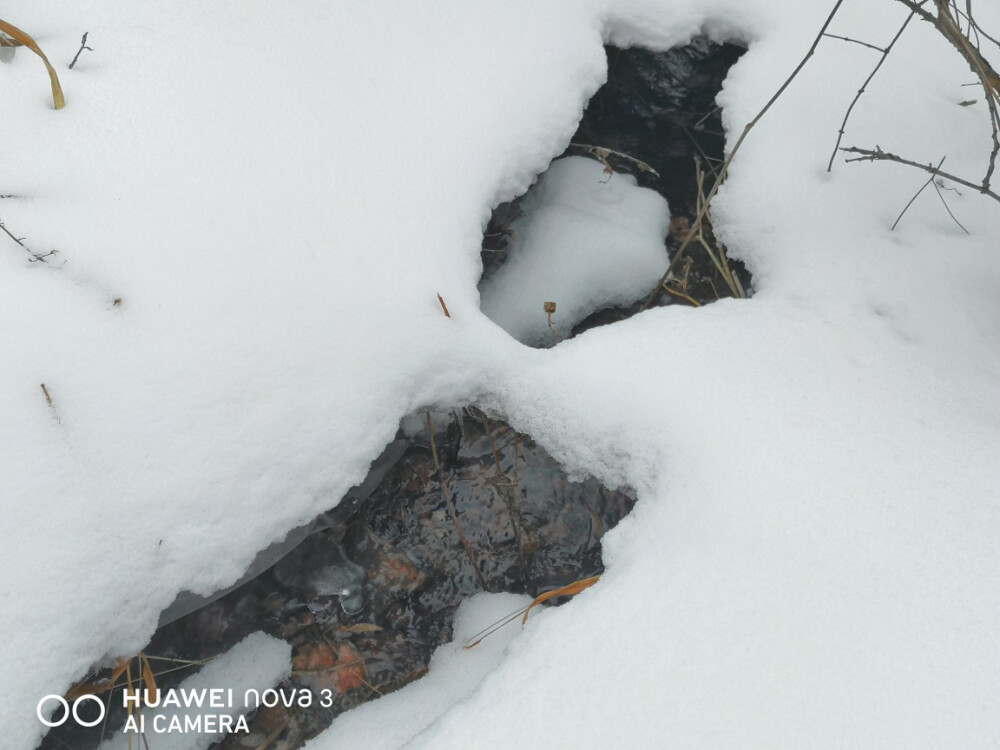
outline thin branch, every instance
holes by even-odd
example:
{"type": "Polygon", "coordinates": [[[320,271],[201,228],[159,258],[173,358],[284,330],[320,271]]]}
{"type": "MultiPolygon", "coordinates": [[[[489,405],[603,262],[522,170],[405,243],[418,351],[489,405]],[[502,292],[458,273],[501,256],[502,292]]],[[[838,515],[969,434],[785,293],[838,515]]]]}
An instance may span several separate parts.
{"type": "Polygon", "coordinates": [[[0,222],[0,229],[17,244],[25,250],[31,257],[28,262],[40,262],[48,264],[49,262],[46,258],[58,254],[59,250],[52,250],[47,253],[36,253],[23,243],[23,238],[18,238],[8,230],[1,220],[0,222]]]}
{"type": "Polygon", "coordinates": [[[921,164],[880,149],[872,150],[855,147],[841,147],[842,152],[861,154],[857,157],[844,160],[848,162],[871,161],[889,161],[914,167],[972,189],[1000,203],[1000,195],[988,189],[964,179],[942,171],[928,164],[921,164]]]}
{"type": "Polygon", "coordinates": [[[855,106],[887,58],[897,40],[899,39],[914,16],[912,10],[887,47],[882,50],[882,56],[860,88],[846,111],[843,121],[839,130],[836,143],[829,160],[827,172],[831,172],[834,160],[842,142],[848,120],[855,106]]]}
{"type": "Polygon", "coordinates": [[[85,50],[94,51],[92,47],[87,46],[87,39],[89,32],[85,32],[82,37],[80,49],[79,49],[71,62],[68,67],[72,70],[81,54],[85,50]]]}
{"type": "Polygon", "coordinates": [[[668,293],[683,299],[688,302],[694,307],[701,307],[701,304],[699,303],[689,295],[687,294],[673,289],[668,286],[664,286],[664,291],[668,292],[668,293]]]}
{"type": "Polygon", "coordinates": [[[717,113],[721,110],[721,107],[716,106],[716,107],[702,117],[692,125],[692,128],[700,130],[704,122],[717,113]]]}
{"type": "MultiPolygon", "coordinates": [[[[936,175],[933,174],[918,190],[911,198],[897,217],[890,229],[893,232],[907,211],[916,200],[919,195],[930,185],[934,182],[936,175]]],[[[941,166],[944,162],[946,157],[943,157],[934,170],[939,170],[941,166]]]]}
{"type": "Polygon", "coordinates": [[[966,61],[977,76],[985,94],[990,116],[991,132],[993,147],[989,158],[987,170],[980,188],[981,192],[988,193],[997,158],[1000,153],[1000,76],[972,42],[963,32],[949,11],[949,0],[933,0],[938,12],[936,16],[922,8],[926,1],[918,3],[913,0],[897,0],[933,26],[949,41],[966,61]]]}
{"type": "MultiPolygon", "coordinates": [[[[780,97],[812,56],[844,0],[837,0],[834,6],[809,49],[793,71],[771,98],[751,121],[745,127],[720,169],[719,174],[695,218],[694,225],[698,225],[706,218],[711,202],[727,176],[729,167],[749,133],[780,97]]],[[[642,305],[641,310],[649,309],[658,299],[665,284],[679,263],[685,251],[695,236],[695,232],[690,232],[680,245],[669,265],[646,302],[642,305]]]]}
{"type": "Polygon", "coordinates": [[[660,177],[659,173],[647,163],[628,154],[608,148],[587,144],[571,142],[568,147],[578,148],[590,154],[599,160],[609,172],[613,172],[612,168],[607,160],[608,156],[614,156],[633,163],[642,172],[648,172],[658,178],[660,177]]]}
{"type": "Polygon", "coordinates": [[[967,0],[966,5],[966,11],[964,12],[959,9],[953,3],[952,7],[958,17],[965,18],[968,24],[966,35],[971,37],[971,32],[976,35],[976,47],[979,51],[979,45],[980,37],[984,38],[991,42],[998,47],[1000,47],[1000,41],[983,30],[975,20],[972,14],[971,5],[971,0],[967,0]]]}
{"type": "Polygon", "coordinates": [[[883,48],[851,38],[827,33],[823,36],[830,38],[857,44],[879,52],[886,52],[883,48]]]}
{"type": "Polygon", "coordinates": [[[942,192],[942,188],[934,178],[932,178],[934,187],[941,201],[950,217],[967,235],[971,234],[961,223],[953,213],[948,205],[942,192]]]}

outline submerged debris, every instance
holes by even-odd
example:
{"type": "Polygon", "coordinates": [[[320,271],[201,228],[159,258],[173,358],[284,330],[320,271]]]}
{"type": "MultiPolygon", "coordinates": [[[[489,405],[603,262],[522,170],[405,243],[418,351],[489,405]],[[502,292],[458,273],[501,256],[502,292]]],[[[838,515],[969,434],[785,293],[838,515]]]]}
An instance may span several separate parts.
{"type": "MultiPolygon", "coordinates": [[[[325,514],[324,526],[263,574],[220,599],[159,629],[144,652],[162,657],[199,661],[223,652],[257,629],[285,640],[293,646],[293,673],[286,687],[331,691],[330,705],[264,707],[249,717],[250,738],[269,739],[270,747],[293,750],[324,729],[343,711],[403,686],[425,674],[433,650],[452,639],[454,617],[460,602],[483,589],[536,595],[601,573],[601,539],[635,504],[631,493],[609,490],[592,479],[573,483],[555,460],[529,438],[504,423],[472,408],[433,414],[433,442],[442,470],[437,471],[428,427],[396,436],[411,443],[364,503],[346,503],[325,514]],[[442,476],[473,555],[467,555],[438,476],[442,476]]],[[[99,732],[54,730],[41,746],[46,750],[93,750],[99,732]]],[[[183,669],[159,677],[160,687],[173,687],[191,672],[183,669]]],[[[242,750],[248,734],[223,739],[216,747],[242,750]]],[[[108,731],[125,719],[112,713],[108,731]]]]}

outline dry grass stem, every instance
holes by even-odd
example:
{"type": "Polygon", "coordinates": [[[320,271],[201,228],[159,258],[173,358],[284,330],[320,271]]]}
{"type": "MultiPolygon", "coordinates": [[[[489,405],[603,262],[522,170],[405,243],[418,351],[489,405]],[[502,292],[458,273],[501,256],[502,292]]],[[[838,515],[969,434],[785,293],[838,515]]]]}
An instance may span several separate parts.
{"type": "MultiPolygon", "coordinates": [[[[746,125],[720,168],[719,173],[696,216],[694,223],[697,227],[706,217],[711,203],[727,176],[729,167],[748,135],[756,125],[761,120],[780,97],[812,56],[844,0],[838,0],[806,53],[792,72],[753,119],[746,125]]],[[[641,309],[646,310],[656,303],[665,284],[681,260],[688,246],[695,237],[692,232],[681,244],[660,280],[641,309]]]]}
{"type": "Polygon", "coordinates": [[[660,174],[647,163],[632,156],[612,149],[588,144],[574,143],[570,143],[569,147],[580,149],[593,156],[599,160],[609,175],[614,171],[609,162],[608,157],[613,156],[632,163],[642,172],[651,174],[658,178],[660,174]]]}

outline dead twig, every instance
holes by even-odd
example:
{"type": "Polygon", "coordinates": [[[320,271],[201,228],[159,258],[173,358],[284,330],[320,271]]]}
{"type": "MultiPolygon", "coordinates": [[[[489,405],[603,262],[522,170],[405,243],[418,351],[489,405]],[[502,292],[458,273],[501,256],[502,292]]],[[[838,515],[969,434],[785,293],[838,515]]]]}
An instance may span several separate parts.
{"type": "Polygon", "coordinates": [[[951,210],[947,203],[942,191],[943,187],[932,177],[934,187],[937,194],[951,219],[962,229],[965,234],[969,235],[971,234],[957,218],[951,210]]]}
{"type": "Polygon", "coordinates": [[[880,52],[885,52],[884,49],[876,46],[853,38],[827,33],[826,32],[825,37],[839,40],[860,45],[874,50],[880,52]]]}
{"type": "MultiPolygon", "coordinates": [[[[726,178],[731,164],[747,136],[781,96],[812,56],[842,4],[843,0],[837,0],[833,8],[804,56],[793,71],[759,112],[744,128],[719,171],[719,175],[702,204],[694,221],[696,227],[705,219],[712,201],[726,178]]],[[[653,306],[659,298],[661,291],[680,261],[696,233],[692,232],[683,241],[655,288],[641,308],[645,310],[653,306]]]]}
{"type": "Polygon", "coordinates": [[[71,62],[68,67],[71,71],[72,70],[81,54],[85,50],[94,51],[92,47],[87,46],[87,40],[89,32],[85,32],[82,37],[80,49],[79,49],[71,62]]]}
{"type": "Polygon", "coordinates": [[[969,28],[963,32],[960,23],[952,13],[953,4],[948,0],[933,0],[936,14],[932,13],[924,8],[928,0],[897,0],[925,21],[933,25],[938,31],[958,52],[965,60],[976,75],[984,92],[989,113],[991,126],[992,147],[986,172],[982,182],[978,189],[985,194],[989,194],[991,181],[1000,149],[1000,76],[967,35],[972,31],[980,31],[972,16],[971,2],[967,2],[965,15],[969,28]]]}
{"type": "Polygon", "coordinates": [[[450,318],[450,313],[448,309],[442,296],[438,292],[437,297],[441,307],[445,315],[450,318]]]}
{"type": "Polygon", "coordinates": [[[673,289],[668,285],[664,287],[664,291],[665,291],[690,303],[694,307],[701,307],[702,305],[686,293],[673,289]]]}
{"type": "Polygon", "coordinates": [[[17,244],[25,250],[30,255],[29,262],[40,262],[48,264],[50,262],[45,259],[58,254],[59,250],[53,250],[43,254],[34,252],[23,242],[24,238],[20,238],[16,236],[8,230],[2,221],[0,221],[0,229],[17,244]]]}
{"type": "MultiPolygon", "coordinates": [[[[937,176],[933,174],[917,191],[911,198],[897,217],[890,229],[893,232],[907,211],[916,200],[919,195],[930,185],[934,182],[937,176]]],[[[935,169],[939,169],[947,157],[943,157],[935,169]]]]}
{"type": "Polygon", "coordinates": [[[614,171],[608,160],[609,155],[634,163],[641,172],[647,172],[659,178],[660,174],[647,163],[632,156],[612,149],[588,144],[574,143],[570,143],[568,147],[578,148],[590,154],[599,160],[605,168],[605,172],[610,175],[614,171]]]}
{"type": "Polygon", "coordinates": [[[827,172],[831,172],[835,157],[840,147],[847,123],[855,106],[887,58],[893,47],[903,33],[914,16],[914,12],[912,10],[889,44],[883,49],[872,47],[880,50],[882,54],[879,60],[854,97],[846,112],[838,134],[835,146],[832,152],[828,163],[827,172]]]}
{"type": "Polygon", "coordinates": [[[885,151],[877,146],[874,150],[855,147],[843,147],[838,150],[847,153],[859,154],[859,156],[844,160],[848,162],[873,161],[888,161],[914,167],[972,189],[1000,202],[1000,195],[970,181],[942,171],[930,164],[923,164],[903,158],[895,154],[885,151]]]}

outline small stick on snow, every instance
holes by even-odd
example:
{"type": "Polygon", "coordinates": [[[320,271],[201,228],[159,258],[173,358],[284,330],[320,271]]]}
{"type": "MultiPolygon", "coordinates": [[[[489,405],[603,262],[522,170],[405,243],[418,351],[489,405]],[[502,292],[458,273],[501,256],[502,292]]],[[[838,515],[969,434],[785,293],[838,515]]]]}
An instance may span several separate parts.
{"type": "Polygon", "coordinates": [[[442,296],[438,292],[437,296],[441,307],[446,317],[451,317],[448,309],[442,296]]]}
{"type": "MultiPolygon", "coordinates": [[[[925,189],[932,184],[936,176],[937,175],[933,174],[918,190],[911,198],[897,217],[890,229],[893,232],[907,211],[925,189]]],[[[934,170],[939,170],[946,157],[943,157],[934,170]]]]}
{"type": "Polygon", "coordinates": [[[50,263],[45,258],[58,254],[59,250],[52,250],[47,253],[41,254],[33,251],[23,242],[24,238],[19,238],[9,231],[1,220],[0,223],[0,229],[12,239],[17,244],[32,256],[28,262],[36,262],[40,261],[47,264],[50,263]]]}
{"type": "Polygon", "coordinates": [[[43,383],[39,385],[41,388],[47,403],[57,423],[61,422],[57,413],[55,409],[54,404],[46,385],[43,383]]]}
{"type": "Polygon", "coordinates": [[[87,39],[89,32],[85,32],[82,37],[81,44],[80,48],[69,65],[69,69],[72,70],[78,59],[83,50],[95,51],[87,45],[87,39]]]}

